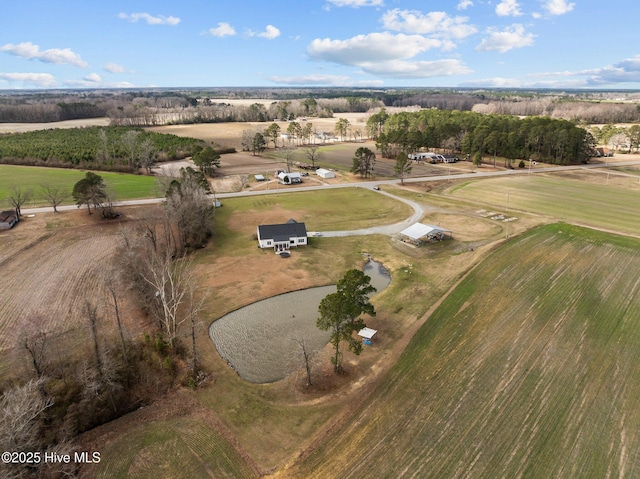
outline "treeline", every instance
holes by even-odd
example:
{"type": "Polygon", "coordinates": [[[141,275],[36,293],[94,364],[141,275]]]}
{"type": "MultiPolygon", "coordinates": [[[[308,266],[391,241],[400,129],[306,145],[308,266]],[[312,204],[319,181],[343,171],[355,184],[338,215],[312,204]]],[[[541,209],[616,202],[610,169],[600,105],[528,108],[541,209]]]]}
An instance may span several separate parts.
{"type": "Polygon", "coordinates": [[[70,103],[62,102],[61,103],[9,104],[0,105],[0,123],[43,123],[77,119],[97,118],[107,116],[107,110],[106,105],[102,105],[86,102],[74,102],[70,103]]]}
{"type": "Polygon", "coordinates": [[[191,155],[194,149],[205,146],[205,141],[146,131],[139,128],[119,127],[90,127],[71,129],[52,129],[4,135],[0,135],[0,163],[41,166],[74,167],[129,172],[142,168],[149,168],[156,162],[181,159],[191,155]]]}
{"type": "Polygon", "coordinates": [[[389,95],[391,100],[384,101],[387,106],[405,107],[417,105],[423,108],[434,108],[442,110],[454,110],[471,111],[488,114],[527,116],[545,116],[568,120],[574,120],[590,123],[612,123],[635,122],[640,121],[640,105],[629,103],[619,103],[611,101],[584,100],[566,96],[515,95],[499,95],[495,93],[480,92],[476,93],[454,92],[424,92],[410,95],[398,95],[397,99],[389,95]],[[503,96],[507,98],[498,98],[503,96]]]}
{"type": "Polygon", "coordinates": [[[532,117],[521,119],[515,116],[497,115],[483,115],[475,112],[428,110],[416,112],[405,112],[388,115],[384,109],[369,118],[367,127],[372,137],[376,138],[376,146],[384,157],[394,157],[401,152],[410,153],[425,149],[440,149],[454,153],[470,155],[480,154],[504,157],[510,162],[517,159],[530,159],[557,164],[567,164],[585,162],[594,155],[595,141],[590,133],[571,122],[547,117],[532,117]]]}
{"type": "Polygon", "coordinates": [[[152,126],[176,123],[198,123],[243,121],[272,121],[278,119],[291,119],[303,116],[330,117],[337,113],[362,112],[381,107],[404,107],[415,106],[445,110],[475,111],[481,113],[527,116],[542,116],[595,123],[640,122],[640,109],[637,104],[638,95],[633,92],[526,90],[415,89],[317,88],[213,88],[209,89],[89,90],[85,91],[18,93],[0,95],[0,122],[45,122],[98,117],[109,117],[114,125],[139,126],[152,126]],[[232,100],[257,98],[272,101],[265,106],[263,101],[248,105],[225,101],[220,98],[232,100]]]}
{"type": "MultiPolygon", "coordinates": [[[[168,179],[163,185],[167,197],[161,207],[148,209],[144,218],[124,223],[120,230],[120,241],[111,258],[94,265],[91,279],[95,287],[80,306],[83,323],[66,332],[47,329],[47,325],[57,324],[43,312],[26,315],[13,329],[11,354],[21,367],[13,371],[11,380],[0,384],[0,449],[17,453],[50,452],[73,455],[75,437],[86,431],[151,403],[177,384],[194,387],[206,379],[206,373],[199,366],[195,339],[205,294],[199,287],[188,252],[205,244],[213,231],[213,206],[197,174],[187,168],[178,179],[168,179]],[[134,333],[125,331],[122,314],[125,293],[136,302],[134,333]],[[107,298],[104,307],[98,308],[100,295],[107,298]]],[[[4,478],[33,477],[76,477],[80,464],[17,460],[0,462],[0,476],[4,478]]]]}
{"type": "Polygon", "coordinates": [[[629,153],[640,151],[640,125],[633,125],[629,127],[620,127],[608,124],[601,127],[594,126],[589,129],[599,145],[607,145],[614,151],[619,151],[629,153]]]}
{"type": "Polygon", "coordinates": [[[365,112],[384,105],[382,101],[371,98],[349,97],[326,99],[316,99],[312,97],[299,100],[289,100],[275,101],[268,105],[261,102],[246,105],[230,104],[216,100],[201,97],[195,106],[187,106],[167,108],[161,108],[151,103],[142,102],[116,109],[109,110],[108,115],[112,125],[149,126],[171,124],[215,123],[224,122],[268,122],[276,120],[291,120],[301,117],[333,117],[334,113],[355,112],[365,112]]]}

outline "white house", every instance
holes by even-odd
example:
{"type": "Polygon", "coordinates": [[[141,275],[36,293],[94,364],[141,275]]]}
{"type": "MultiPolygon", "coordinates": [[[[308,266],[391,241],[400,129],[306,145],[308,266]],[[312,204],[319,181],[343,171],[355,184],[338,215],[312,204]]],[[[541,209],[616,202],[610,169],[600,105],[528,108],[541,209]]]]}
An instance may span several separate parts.
{"type": "Polygon", "coordinates": [[[292,219],[286,223],[282,224],[260,225],[257,228],[257,237],[260,248],[273,248],[276,253],[289,250],[292,247],[302,246],[307,245],[307,233],[305,223],[299,223],[292,219]]]}
{"type": "Polygon", "coordinates": [[[332,171],[327,169],[321,168],[320,168],[316,170],[316,175],[317,175],[325,179],[334,178],[335,178],[335,173],[332,171]]]}

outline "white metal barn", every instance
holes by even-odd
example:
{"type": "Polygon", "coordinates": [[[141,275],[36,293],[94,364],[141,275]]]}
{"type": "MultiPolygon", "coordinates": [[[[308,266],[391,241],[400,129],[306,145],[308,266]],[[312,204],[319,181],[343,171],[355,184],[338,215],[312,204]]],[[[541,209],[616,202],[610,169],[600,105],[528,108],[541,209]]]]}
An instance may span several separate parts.
{"type": "Polygon", "coordinates": [[[320,169],[316,170],[316,175],[317,175],[324,179],[335,178],[335,174],[333,171],[326,169],[322,168],[318,168],[320,169]]]}
{"type": "Polygon", "coordinates": [[[418,245],[430,241],[439,241],[452,236],[452,231],[437,226],[424,224],[420,223],[416,223],[400,232],[400,234],[403,240],[418,245]]]}

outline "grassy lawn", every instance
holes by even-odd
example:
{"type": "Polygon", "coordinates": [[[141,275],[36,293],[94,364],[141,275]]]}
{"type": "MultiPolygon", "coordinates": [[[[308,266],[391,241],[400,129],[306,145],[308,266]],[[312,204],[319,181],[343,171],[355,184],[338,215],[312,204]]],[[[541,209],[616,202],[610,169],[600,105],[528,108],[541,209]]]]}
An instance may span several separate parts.
{"type": "Polygon", "coordinates": [[[602,183],[596,184],[564,179],[560,177],[532,175],[533,176],[486,179],[461,183],[450,188],[446,193],[453,197],[475,202],[479,208],[491,207],[497,212],[504,213],[507,207],[507,194],[509,214],[517,216],[519,211],[525,211],[552,217],[561,220],[616,231],[640,235],[640,186],[635,189],[619,187],[602,183]]]}
{"type": "Polygon", "coordinates": [[[329,439],[289,472],[288,477],[331,477],[338,470],[341,477],[366,477],[374,470],[377,477],[467,477],[484,478],[507,477],[636,477],[640,472],[636,451],[640,450],[640,414],[636,405],[640,388],[640,363],[638,359],[640,340],[640,294],[636,275],[640,264],[640,242],[563,224],[538,228],[500,247],[469,275],[441,305],[418,332],[386,380],[337,435],[329,439]]]}
{"type": "Polygon", "coordinates": [[[308,231],[347,230],[397,222],[411,215],[412,210],[405,204],[363,188],[345,188],[331,190],[224,199],[224,206],[216,211],[216,222],[218,226],[216,232],[217,246],[223,250],[219,253],[224,255],[233,250],[244,254],[255,248],[255,242],[251,235],[255,234],[256,226],[274,221],[266,218],[265,214],[281,211],[283,215],[279,221],[286,221],[291,217],[297,221],[305,223],[308,231]],[[247,234],[242,241],[238,241],[237,232],[242,232],[247,234]],[[245,218],[240,222],[231,222],[232,218],[245,218]]]}
{"type": "MultiPolygon", "coordinates": [[[[8,165],[0,165],[0,202],[7,202],[13,187],[18,186],[24,189],[29,188],[33,190],[32,200],[24,207],[46,206],[47,204],[40,194],[40,186],[46,184],[62,187],[69,191],[69,197],[64,204],[72,204],[71,192],[75,183],[84,177],[85,172],[80,170],[8,165]]],[[[104,172],[96,172],[104,179],[105,183],[115,191],[116,200],[123,200],[154,197],[158,195],[154,192],[155,178],[147,176],[104,172]]]]}

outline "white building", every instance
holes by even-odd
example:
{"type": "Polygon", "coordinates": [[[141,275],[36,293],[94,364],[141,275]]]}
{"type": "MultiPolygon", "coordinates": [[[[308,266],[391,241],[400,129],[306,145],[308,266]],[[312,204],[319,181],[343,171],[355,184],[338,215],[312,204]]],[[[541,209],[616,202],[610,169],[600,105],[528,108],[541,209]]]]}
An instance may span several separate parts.
{"type": "Polygon", "coordinates": [[[277,176],[281,184],[288,185],[294,184],[298,184],[302,183],[302,177],[300,173],[295,172],[291,173],[283,172],[279,172],[277,176]]]}
{"type": "Polygon", "coordinates": [[[292,219],[287,222],[283,224],[261,225],[257,227],[257,237],[260,248],[273,248],[276,253],[289,250],[293,246],[300,246],[307,245],[307,233],[305,223],[299,223],[292,219]]]}
{"type": "Polygon", "coordinates": [[[332,171],[327,169],[321,168],[320,168],[316,170],[316,175],[317,175],[324,179],[335,178],[335,173],[332,171]]]}

